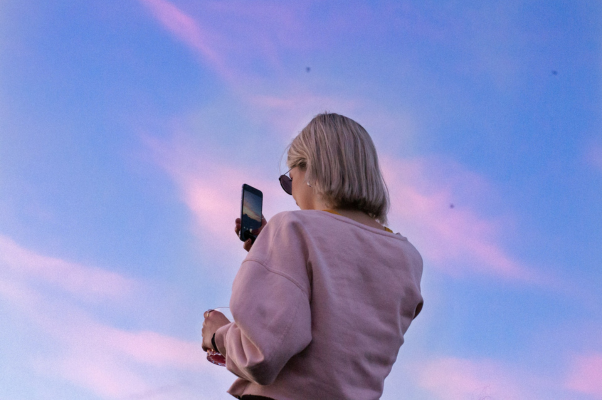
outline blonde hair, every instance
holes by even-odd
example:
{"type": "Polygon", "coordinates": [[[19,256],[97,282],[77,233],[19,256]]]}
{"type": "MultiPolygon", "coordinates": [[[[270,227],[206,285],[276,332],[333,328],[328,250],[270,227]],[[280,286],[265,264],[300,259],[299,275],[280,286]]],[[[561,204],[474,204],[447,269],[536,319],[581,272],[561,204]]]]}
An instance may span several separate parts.
{"type": "Polygon", "coordinates": [[[324,113],[316,116],[310,122],[293,140],[288,149],[287,164],[289,168],[298,166],[306,170],[305,178],[328,207],[333,208],[360,210],[383,224],[387,224],[387,213],[390,205],[388,190],[380,170],[376,149],[370,136],[361,125],[349,118],[333,113],[324,113]]]}

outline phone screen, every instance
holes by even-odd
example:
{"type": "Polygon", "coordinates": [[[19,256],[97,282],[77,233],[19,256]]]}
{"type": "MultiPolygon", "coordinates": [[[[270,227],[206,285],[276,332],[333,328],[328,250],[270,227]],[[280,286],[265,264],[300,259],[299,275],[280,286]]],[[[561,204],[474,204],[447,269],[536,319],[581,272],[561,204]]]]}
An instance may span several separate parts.
{"type": "Polygon", "coordinates": [[[263,195],[261,191],[249,185],[244,184],[242,192],[241,221],[241,230],[239,236],[242,241],[245,241],[251,238],[253,243],[259,233],[259,228],[261,227],[262,219],[262,207],[263,195]]]}

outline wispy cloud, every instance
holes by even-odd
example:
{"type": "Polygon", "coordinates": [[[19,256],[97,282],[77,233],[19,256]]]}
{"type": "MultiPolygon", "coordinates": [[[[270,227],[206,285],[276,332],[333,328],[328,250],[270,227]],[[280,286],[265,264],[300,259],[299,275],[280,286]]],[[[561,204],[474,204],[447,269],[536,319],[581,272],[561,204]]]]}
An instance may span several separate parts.
{"type": "Polygon", "coordinates": [[[570,365],[570,371],[565,384],[566,388],[577,392],[594,396],[597,398],[602,398],[602,353],[591,353],[593,354],[578,355],[574,357],[570,365]]]}
{"type": "Polygon", "coordinates": [[[215,51],[214,46],[208,35],[192,17],[185,13],[169,1],[163,0],[140,0],[141,3],[146,6],[161,25],[169,32],[199,55],[213,67],[218,71],[225,72],[225,66],[222,58],[219,53],[215,51]]]}
{"type": "Polygon", "coordinates": [[[44,375],[49,375],[71,383],[87,390],[102,398],[126,398],[133,393],[139,393],[149,390],[149,384],[138,374],[132,371],[130,367],[125,365],[121,362],[117,362],[110,356],[102,355],[76,354],[62,356],[57,359],[40,359],[35,361],[35,368],[44,375]]]}
{"type": "MultiPolygon", "coordinates": [[[[385,130],[394,132],[394,138],[389,137],[388,142],[400,140],[399,128],[408,126],[407,111],[396,109],[391,112],[383,112],[383,105],[343,93],[337,94],[327,89],[337,82],[337,77],[325,75],[305,74],[305,64],[295,64],[295,70],[281,66],[292,50],[296,52],[317,46],[325,50],[332,45],[333,32],[350,32],[355,24],[365,20],[366,13],[370,14],[372,23],[377,24],[382,15],[389,15],[388,7],[359,7],[353,4],[344,18],[338,13],[330,13],[323,16],[325,20],[318,23],[312,19],[311,23],[305,20],[311,18],[311,10],[314,3],[304,1],[283,5],[271,2],[250,3],[242,1],[204,3],[202,7],[195,3],[179,2],[178,6],[166,0],[138,0],[150,11],[160,26],[199,57],[203,64],[212,67],[234,95],[234,101],[230,100],[228,107],[237,107],[236,112],[255,124],[266,125],[282,140],[288,140],[293,133],[300,131],[318,112],[333,111],[354,117],[361,117],[361,121],[375,120],[379,126],[387,125],[385,130]],[[353,22],[349,23],[349,14],[353,14],[353,22]]],[[[337,33],[335,42],[346,41],[345,33],[337,33]]]]}
{"type": "Polygon", "coordinates": [[[189,377],[187,373],[198,374],[211,372],[199,342],[191,342],[150,331],[128,331],[103,324],[78,309],[62,308],[79,318],[76,320],[63,314],[59,315],[52,315],[53,320],[37,321],[45,332],[53,337],[56,347],[63,349],[62,354],[52,358],[46,357],[37,357],[35,363],[36,370],[59,377],[77,386],[90,390],[98,395],[114,398],[127,398],[133,394],[148,392],[169,382],[174,376],[189,377]],[[162,374],[169,375],[169,380],[156,376],[162,374]]]}
{"type": "Polygon", "coordinates": [[[202,373],[212,373],[206,360],[199,341],[186,340],[150,330],[130,330],[115,326],[93,315],[96,303],[108,299],[114,300],[103,308],[103,312],[123,313],[126,308],[122,303],[131,301],[131,294],[143,295],[142,285],[132,279],[100,268],[80,265],[66,260],[45,256],[24,248],[5,236],[0,236],[0,298],[9,303],[30,326],[30,335],[44,336],[43,346],[52,346],[54,356],[37,348],[40,344],[32,344],[31,354],[23,354],[23,358],[33,360],[32,369],[38,374],[58,377],[105,398],[125,398],[136,393],[149,393],[162,383],[170,383],[162,376],[187,376],[202,373]]]}
{"type": "Polygon", "coordinates": [[[469,273],[488,274],[515,280],[532,281],[536,274],[514,258],[505,250],[497,239],[501,223],[482,217],[468,205],[457,203],[458,197],[466,197],[465,193],[459,195],[454,192],[460,189],[475,193],[483,193],[487,184],[483,179],[456,164],[434,159],[420,159],[408,160],[385,158],[383,162],[383,169],[389,186],[392,203],[391,220],[399,224],[398,228],[416,243],[425,258],[447,273],[458,275],[469,273]],[[451,170],[449,176],[454,179],[446,184],[441,184],[433,172],[442,169],[438,163],[446,163],[451,170]]]}
{"type": "Polygon", "coordinates": [[[176,184],[183,201],[195,217],[198,232],[207,240],[220,249],[232,249],[233,244],[237,242],[234,232],[234,219],[240,216],[241,198],[241,190],[243,182],[261,189],[264,193],[264,214],[269,216],[285,208],[277,203],[279,198],[283,199],[277,181],[263,179],[255,170],[252,174],[248,169],[234,167],[230,163],[216,159],[212,159],[209,149],[199,149],[192,146],[183,138],[175,138],[165,141],[149,137],[143,137],[144,142],[154,161],[163,167],[176,184]]]}
{"type": "MultiPolygon", "coordinates": [[[[458,195],[458,191],[484,194],[489,188],[484,179],[454,163],[450,176],[454,178],[443,185],[432,171],[440,170],[445,162],[434,158],[409,160],[384,157],[382,164],[391,193],[392,211],[390,218],[395,228],[415,243],[426,259],[443,271],[452,275],[475,274],[497,276],[512,280],[531,282],[545,282],[539,274],[516,259],[506,251],[498,238],[505,228],[503,219],[493,220],[483,217],[468,205],[455,203],[460,198],[466,198],[466,194],[458,195]]],[[[206,233],[219,248],[231,248],[233,240],[233,221],[240,206],[240,182],[254,183],[265,191],[264,197],[270,201],[281,198],[280,188],[274,182],[251,174],[243,168],[235,168],[228,162],[211,158],[209,149],[199,149],[191,146],[185,138],[175,136],[167,141],[144,137],[143,141],[157,163],[162,166],[176,183],[183,201],[194,215],[200,232],[206,233]]],[[[276,212],[289,208],[291,204],[277,203],[272,205],[272,210],[276,212]]]]}
{"type": "Polygon", "coordinates": [[[230,3],[216,2],[203,4],[201,9],[198,4],[188,4],[188,12],[166,0],[138,0],[146,7],[161,26],[170,34],[195,54],[203,64],[211,68],[229,83],[248,84],[252,81],[256,81],[260,78],[247,69],[256,59],[261,58],[264,69],[267,65],[274,73],[281,69],[280,51],[283,47],[298,46],[301,41],[290,39],[292,31],[294,36],[303,37],[298,31],[301,8],[298,6],[270,4],[230,3]],[[224,31],[216,28],[217,24],[229,27],[224,31]]]}
{"type": "Polygon", "coordinates": [[[19,278],[40,281],[60,288],[83,299],[93,300],[106,299],[119,299],[132,292],[136,286],[136,282],[117,273],[94,267],[86,266],[56,258],[41,255],[20,246],[10,238],[0,235],[0,270],[19,278]]]}
{"type": "MultiPolygon", "coordinates": [[[[212,2],[205,11],[221,21],[237,18],[266,22],[240,35],[238,24],[227,32],[220,31],[222,36],[212,35],[213,43],[207,44],[208,34],[202,34],[201,25],[212,31],[211,23],[206,16],[192,17],[194,10],[192,4],[187,14],[166,0],[140,0],[152,9],[157,21],[185,44],[215,65],[218,58],[232,69],[226,82],[236,89],[238,100],[242,100],[243,110],[251,120],[258,115],[273,128],[274,132],[283,132],[288,136],[302,128],[315,113],[327,110],[340,112],[348,115],[361,114],[366,109],[380,116],[379,121],[399,121],[401,126],[407,125],[407,121],[401,121],[394,115],[383,115],[379,106],[371,106],[367,100],[350,97],[323,96],[299,85],[296,80],[284,78],[281,85],[264,84],[258,75],[251,85],[236,85],[237,77],[249,75],[240,66],[249,55],[240,46],[257,49],[257,45],[250,36],[260,36],[276,25],[287,32],[284,37],[272,35],[263,42],[271,57],[278,57],[276,49],[283,49],[290,45],[285,40],[301,41],[300,33],[289,8],[282,9],[276,6],[239,4],[235,6],[212,2]],[[199,45],[201,40],[205,46],[216,46],[209,52],[199,45]],[[230,61],[230,53],[238,55],[237,64],[230,61]],[[238,86],[253,87],[253,92],[246,92],[238,86]],[[175,21],[184,21],[181,26],[174,27],[175,21]]],[[[541,278],[506,251],[501,243],[499,222],[482,217],[474,210],[465,206],[450,210],[449,205],[455,203],[454,188],[449,185],[424,185],[432,180],[428,170],[437,160],[398,160],[392,158],[384,162],[394,203],[392,220],[399,221],[406,232],[409,227],[412,237],[426,257],[451,274],[475,273],[492,275],[520,281],[535,281],[541,278]]],[[[171,155],[161,154],[161,163],[178,184],[184,201],[193,212],[199,225],[225,243],[230,232],[222,228],[232,224],[223,216],[237,208],[238,188],[229,184],[246,178],[244,171],[235,170],[226,163],[213,162],[214,170],[211,174],[201,174],[187,162],[181,160],[194,160],[191,150],[182,145],[170,148],[171,155]]],[[[470,172],[458,168],[461,178],[475,182],[470,172]]],[[[311,4],[301,4],[298,11],[302,19],[311,4]]],[[[371,12],[374,24],[377,19],[374,12],[387,13],[385,7],[371,12]]],[[[325,17],[341,23],[334,14],[325,17]]],[[[352,8],[351,13],[359,13],[361,8],[352,8]]],[[[399,132],[391,132],[390,137],[399,137],[399,132]]],[[[419,30],[419,26],[411,26],[406,29],[419,30]]],[[[278,75],[272,72],[266,75],[272,78],[278,75]]]]}
{"type": "Polygon", "coordinates": [[[121,357],[138,363],[161,368],[195,369],[205,364],[202,350],[199,342],[193,342],[179,339],[152,331],[130,331],[114,327],[98,321],[88,313],[78,308],[63,305],[63,310],[55,315],[52,320],[38,315],[36,320],[46,331],[62,341],[74,350],[84,353],[96,353],[100,355],[112,354],[116,357],[121,357]],[[60,324],[55,323],[53,319],[60,319],[60,324]]]}
{"type": "Polygon", "coordinates": [[[536,398],[517,382],[517,377],[506,368],[491,360],[482,360],[478,361],[455,358],[442,358],[427,362],[421,365],[417,365],[414,373],[417,379],[417,384],[428,392],[432,399],[441,400],[474,399],[496,399],[519,400],[536,398]]]}
{"type": "Polygon", "coordinates": [[[283,49],[293,47],[303,47],[307,40],[298,40],[304,37],[300,21],[306,7],[302,2],[293,4],[230,2],[207,2],[201,6],[195,3],[187,4],[187,11],[166,0],[138,0],[148,8],[162,27],[198,55],[221,75],[231,81],[244,76],[248,78],[255,76],[244,70],[252,64],[252,60],[262,59],[262,68],[267,68],[276,73],[281,67],[280,53],[283,49]],[[218,28],[228,26],[227,31],[218,28]]]}

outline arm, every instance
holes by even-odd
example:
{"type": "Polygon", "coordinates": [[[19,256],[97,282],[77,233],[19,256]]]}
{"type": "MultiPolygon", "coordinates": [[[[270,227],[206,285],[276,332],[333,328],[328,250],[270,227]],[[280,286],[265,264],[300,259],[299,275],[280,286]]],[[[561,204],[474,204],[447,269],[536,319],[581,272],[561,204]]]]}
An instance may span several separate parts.
{"type": "Polygon", "coordinates": [[[252,250],[240,269],[234,281],[230,306],[235,322],[226,325],[217,330],[215,340],[219,351],[226,356],[227,368],[240,377],[264,385],[272,383],[290,358],[304,349],[311,341],[311,318],[309,284],[303,247],[303,240],[298,229],[279,218],[272,219],[255,243],[252,250]]]}
{"type": "Polygon", "coordinates": [[[234,286],[231,307],[235,322],[218,329],[215,339],[218,348],[226,357],[228,369],[242,378],[265,385],[273,382],[281,370],[291,357],[303,350],[311,341],[311,316],[307,294],[301,291],[294,283],[279,275],[269,271],[261,264],[254,262],[246,262],[242,267],[234,286]]]}

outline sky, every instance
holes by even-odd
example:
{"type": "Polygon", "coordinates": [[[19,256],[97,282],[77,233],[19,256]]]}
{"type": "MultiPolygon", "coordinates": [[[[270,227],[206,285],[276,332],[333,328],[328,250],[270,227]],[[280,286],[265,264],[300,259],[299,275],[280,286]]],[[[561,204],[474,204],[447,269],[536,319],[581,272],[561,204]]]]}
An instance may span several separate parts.
{"type": "Polygon", "coordinates": [[[325,1],[54,0],[0,0],[0,399],[225,399],[234,375],[206,361],[201,348],[202,314],[209,308],[227,306],[233,278],[246,254],[233,228],[240,209],[240,188],[244,182],[263,191],[265,218],[297,206],[281,189],[277,177],[286,171],[283,154],[293,137],[318,113],[328,111],[346,115],[363,125],[374,139],[392,200],[388,227],[407,237],[423,255],[423,311],[411,326],[386,384],[382,399],[452,400],[511,399],[602,399],[602,128],[602,3],[594,1],[325,1]]]}

